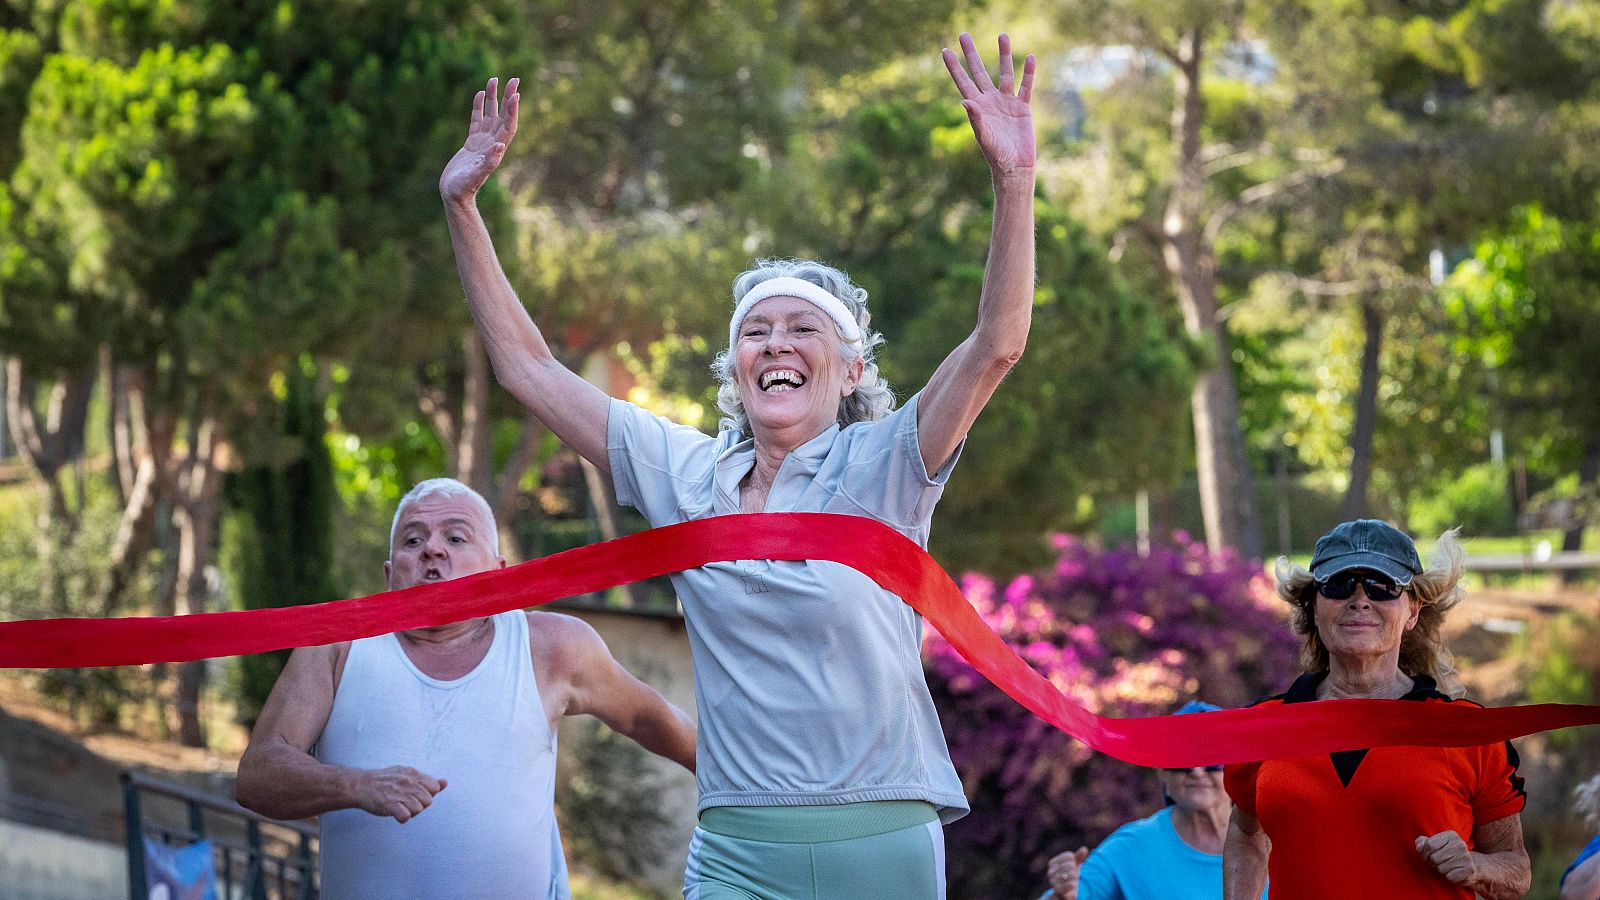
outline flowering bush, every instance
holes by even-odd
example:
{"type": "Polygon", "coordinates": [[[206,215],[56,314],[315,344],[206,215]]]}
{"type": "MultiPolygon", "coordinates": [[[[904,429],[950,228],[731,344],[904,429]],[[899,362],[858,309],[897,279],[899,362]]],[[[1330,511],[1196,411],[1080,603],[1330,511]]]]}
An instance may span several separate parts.
{"type": "MultiPolygon", "coordinates": [[[[1294,674],[1297,643],[1269,580],[1259,567],[1229,553],[1215,555],[1180,533],[1171,546],[1155,547],[1145,557],[1130,549],[1103,550],[1065,535],[1054,538],[1059,558],[1048,572],[1021,576],[1002,586],[986,576],[971,573],[962,579],[964,592],[983,618],[1027,661],[1073,699],[1099,715],[1157,716],[1194,697],[1231,708],[1282,690],[1294,674]]],[[[954,761],[973,810],[947,831],[951,897],[1036,897],[1049,855],[1084,844],[1092,847],[1122,823],[1154,813],[1162,801],[1155,774],[1096,753],[1031,715],[974,671],[943,638],[931,632],[925,648],[927,673],[954,761]]]]}

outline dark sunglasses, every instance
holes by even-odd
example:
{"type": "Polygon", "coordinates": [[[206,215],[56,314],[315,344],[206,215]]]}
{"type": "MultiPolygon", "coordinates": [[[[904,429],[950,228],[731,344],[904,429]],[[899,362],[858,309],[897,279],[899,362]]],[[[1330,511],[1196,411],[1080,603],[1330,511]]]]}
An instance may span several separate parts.
{"type": "Polygon", "coordinates": [[[1406,589],[1387,576],[1369,573],[1340,573],[1325,580],[1316,582],[1318,589],[1322,595],[1332,600],[1345,600],[1353,595],[1357,584],[1363,585],[1367,598],[1373,601],[1398,599],[1406,589]]]}
{"type": "MultiPolygon", "coordinates": [[[[1224,770],[1224,765],[1220,764],[1214,764],[1201,767],[1208,772],[1219,772],[1224,770]]],[[[1164,768],[1163,771],[1168,772],[1178,772],[1176,773],[1189,772],[1193,767],[1186,768],[1164,768]]]]}

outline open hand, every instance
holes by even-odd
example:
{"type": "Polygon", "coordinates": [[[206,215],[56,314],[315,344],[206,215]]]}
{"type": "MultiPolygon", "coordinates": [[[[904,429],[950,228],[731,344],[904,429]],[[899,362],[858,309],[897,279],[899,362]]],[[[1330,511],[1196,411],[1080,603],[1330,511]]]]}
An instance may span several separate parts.
{"type": "Polygon", "coordinates": [[[1074,851],[1065,852],[1057,855],[1050,860],[1047,867],[1047,881],[1059,900],[1076,900],[1081,866],[1088,853],[1087,847],[1081,847],[1074,851]]]}
{"type": "Polygon", "coordinates": [[[357,795],[359,808],[374,815],[393,818],[399,823],[403,824],[416,816],[431,805],[433,798],[447,786],[446,779],[436,779],[410,767],[394,766],[386,769],[361,771],[357,795]]]}
{"type": "Polygon", "coordinates": [[[1417,837],[1415,843],[1417,851],[1452,884],[1470,886],[1476,883],[1480,875],[1475,856],[1460,836],[1451,829],[1428,837],[1417,837]]]}
{"type": "Polygon", "coordinates": [[[995,179],[1032,175],[1036,161],[1036,143],[1031,114],[1031,96],[1036,63],[1033,55],[1026,56],[1020,85],[1015,83],[1010,37],[1003,33],[999,36],[999,84],[992,82],[969,33],[960,34],[960,45],[966,61],[966,69],[953,49],[946,48],[941,52],[944,63],[964,99],[962,105],[969,117],[975,135],[995,179]]]}
{"type": "Polygon", "coordinates": [[[451,159],[441,175],[439,186],[442,197],[448,202],[471,202],[504,157],[507,149],[516,132],[520,97],[518,91],[519,79],[513,78],[507,83],[503,104],[498,96],[498,78],[490,78],[485,89],[476,93],[471,114],[469,133],[462,147],[451,159]]]}

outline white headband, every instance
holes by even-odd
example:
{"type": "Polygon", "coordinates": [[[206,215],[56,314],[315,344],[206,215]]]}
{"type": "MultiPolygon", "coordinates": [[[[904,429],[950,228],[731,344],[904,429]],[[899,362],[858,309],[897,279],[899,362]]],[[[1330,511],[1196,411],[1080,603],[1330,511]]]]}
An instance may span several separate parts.
{"type": "Polygon", "coordinates": [[[775,296],[791,296],[808,301],[830,316],[845,338],[853,344],[861,343],[861,331],[855,318],[844,303],[830,292],[817,285],[799,278],[785,276],[764,281],[753,288],[740,300],[731,318],[729,333],[729,347],[737,345],[741,323],[753,306],[762,300],[775,296]]]}

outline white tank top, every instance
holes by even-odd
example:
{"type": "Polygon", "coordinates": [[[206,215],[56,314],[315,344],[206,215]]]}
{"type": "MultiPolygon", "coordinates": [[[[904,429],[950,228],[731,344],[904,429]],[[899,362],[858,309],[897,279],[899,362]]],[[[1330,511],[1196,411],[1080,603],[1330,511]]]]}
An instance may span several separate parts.
{"type": "Polygon", "coordinates": [[[494,636],[485,658],[463,678],[447,681],[431,678],[414,666],[393,634],[353,641],[336,693],[331,714],[314,752],[319,761],[363,770],[405,765],[449,783],[428,808],[405,824],[356,809],[337,810],[321,816],[321,896],[327,900],[434,898],[441,900],[539,900],[569,898],[565,863],[552,807],[557,736],[550,730],[532,666],[526,613],[513,611],[493,616],[494,636]]]}

